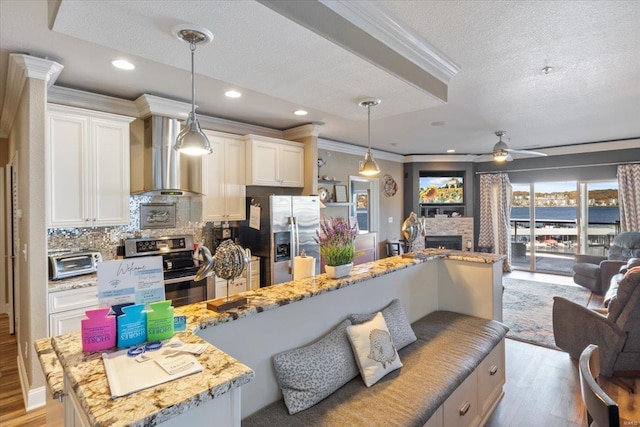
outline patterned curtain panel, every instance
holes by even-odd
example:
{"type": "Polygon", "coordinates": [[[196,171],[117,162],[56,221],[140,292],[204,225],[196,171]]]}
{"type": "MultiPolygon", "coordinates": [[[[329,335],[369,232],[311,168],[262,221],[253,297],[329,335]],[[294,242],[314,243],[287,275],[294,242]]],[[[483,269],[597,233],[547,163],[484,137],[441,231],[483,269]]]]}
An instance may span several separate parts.
{"type": "Polygon", "coordinates": [[[505,255],[507,256],[503,263],[503,272],[511,272],[511,262],[510,225],[509,221],[511,208],[511,198],[512,188],[507,174],[501,173],[495,174],[484,174],[480,175],[480,225],[478,246],[493,253],[505,255]]]}
{"type": "Polygon", "coordinates": [[[625,165],[619,165],[617,170],[619,193],[620,219],[621,232],[632,231],[640,231],[640,164],[627,164],[625,165]]]}

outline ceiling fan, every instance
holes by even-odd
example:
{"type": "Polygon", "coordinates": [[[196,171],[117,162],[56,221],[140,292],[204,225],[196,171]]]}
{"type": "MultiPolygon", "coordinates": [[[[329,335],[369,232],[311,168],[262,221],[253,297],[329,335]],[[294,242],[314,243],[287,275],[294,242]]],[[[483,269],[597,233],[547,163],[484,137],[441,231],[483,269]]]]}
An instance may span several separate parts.
{"type": "Polygon", "coordinates": [[[523,154],[533,156],[547,156],[547,154],[541,152],[529,150],[521,150],[513,149],[509,148],[507,144],[503,140],[502,142],[502,138],[506,133],[506,131],[496,131],[495,135],[499,137],[499,141],[494,145],[492,153],[493,160],[497,162],[511,161],[513,160],[512,153],[523,154]]]}

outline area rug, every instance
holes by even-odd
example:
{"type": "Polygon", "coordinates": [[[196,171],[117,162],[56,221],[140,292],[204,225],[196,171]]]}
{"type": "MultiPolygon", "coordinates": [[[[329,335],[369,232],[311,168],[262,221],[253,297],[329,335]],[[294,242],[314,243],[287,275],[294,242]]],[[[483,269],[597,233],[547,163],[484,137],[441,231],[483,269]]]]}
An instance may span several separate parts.
{"type": "Polygon", "coordinates": [[[552,318],[553,296],[560,296],[585,306],[587,305],[591,292],[584,288],[576,286],[552,284],[527,280],[508,278],[503,278],[504,291],[503,298],[503,321],[510,329],[506,337],[513,339],[558,350],[553,335],[552,318]]]}

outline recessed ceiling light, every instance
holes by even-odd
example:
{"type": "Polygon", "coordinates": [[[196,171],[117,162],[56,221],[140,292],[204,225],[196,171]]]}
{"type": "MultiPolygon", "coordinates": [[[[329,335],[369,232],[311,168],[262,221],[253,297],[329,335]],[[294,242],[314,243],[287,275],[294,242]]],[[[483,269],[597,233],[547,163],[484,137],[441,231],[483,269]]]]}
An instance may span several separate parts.
{"type": "Polygon", "coordinates": [[[454,153],[457,151],[454,149],[447,149],[446,152],[449,153],[454,153]]]}
{"type": "Polygon", "coordinates": [[[546,75],[550,74],[550,72],[554,69],[550,66],[546,66],[541,69],[541,72],[546,75]]]}
{"type": "Polygon", "coordinates": [[[127,70],[129,71],[135,69],[135,65],[128,61],[123,59],[118,59],[120,60],[116,60],[112,61],[112,65],[118,69],[127,70]]]}
{"type": "Polygon", "coordinates": [[[446,124],[446,122],[444,121],[435,121],[430,124],[433,126],[441,126],[446,124]]]}
{"type": "Polygon", "coordinates": [[[239,92],[235,90],[229,90],[225,92],[225,96],[226,96],[230,98],[238,98],[242,96],[243,95],[239,92]]]}
{"type": "Polygon", "coordinates": [[[300,116],[304,116],[308,114],[309,113],[305,110],[300,109],[295,111],[294,110],[294,114],[300,116]]]}

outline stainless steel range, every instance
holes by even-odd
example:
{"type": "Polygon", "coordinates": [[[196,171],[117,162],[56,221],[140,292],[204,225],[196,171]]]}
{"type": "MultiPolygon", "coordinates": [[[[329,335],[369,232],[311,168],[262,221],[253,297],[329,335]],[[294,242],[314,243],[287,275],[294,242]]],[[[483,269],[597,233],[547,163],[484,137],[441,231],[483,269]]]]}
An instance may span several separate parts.
{"type": "Polygon", "coordinates": [[[196,282],[194,279],[199,268],[199,264],[194,258],[194,247],[193,236],[188,235],[130,239],[124,239],[125,258],[152,256],[163,256],[163,267],[165,291],[165,298],[171,300],[174,307],[190,304],[207,300],[209,295],[213,296],[213,291],[207,292],[207,288],[213,290],[214,286],[212,278],[196,282]]]}

